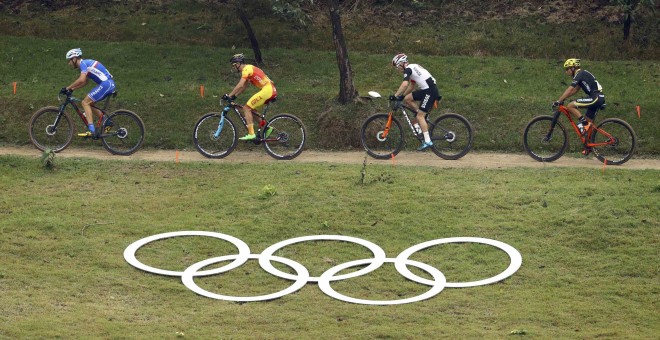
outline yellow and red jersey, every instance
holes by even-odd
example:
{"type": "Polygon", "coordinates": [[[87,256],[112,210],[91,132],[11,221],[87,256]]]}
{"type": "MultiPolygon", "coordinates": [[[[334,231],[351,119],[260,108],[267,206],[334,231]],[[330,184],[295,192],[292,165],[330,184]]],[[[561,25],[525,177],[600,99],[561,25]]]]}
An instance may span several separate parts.
{"type": "Polygon", "coordinates": [[[252,65],[246,64],[243,68],[241,77],[249,81],[256,87],[261,89],[265,86],[269,85],[273,85],[272,81],[265,74],[261,69],[257,67],[252,65]]]}

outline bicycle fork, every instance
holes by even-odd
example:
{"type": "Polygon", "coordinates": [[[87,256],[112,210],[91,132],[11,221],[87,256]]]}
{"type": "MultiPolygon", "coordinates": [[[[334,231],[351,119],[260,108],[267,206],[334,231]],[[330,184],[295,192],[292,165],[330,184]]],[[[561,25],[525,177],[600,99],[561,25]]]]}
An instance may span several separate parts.
{"type": "Polygon", "coordinates": [[[229,108],[230,107],[226,107],[223,111],[221,115],[221,117],[219,121],[217,130],[216,131],[213,135],[214,140],[215,139],[218,139],[220,135],[223,128],[224,124],[225,115],[229,108]]]}
{"type": "Polygon", "coordinates": [[[392,123],[392,119],[393,113],[389,111],[387,123],[386,124],[384,130],[379,133],[380,134],[376,136],[377,138],[380,142],[384,142],[387,138],[387,136],[389,133],[390,128],[392,123]]]}
{"type": "Polygon", "coordinates": [[[550,127],[550,128],[545,138],[545,140],[546,142],[551,140],[553,132],[558,120],[560,115],[561,115],[561,111],[555,111],[554,114],[550,127]]]}

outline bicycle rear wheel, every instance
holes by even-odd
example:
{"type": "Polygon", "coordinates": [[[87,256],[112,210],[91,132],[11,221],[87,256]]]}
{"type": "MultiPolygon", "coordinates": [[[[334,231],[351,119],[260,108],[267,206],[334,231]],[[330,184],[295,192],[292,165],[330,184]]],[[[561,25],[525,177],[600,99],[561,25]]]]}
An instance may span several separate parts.
{"type": "Polygon", "coordinates": [[[472,147],[473,139],[472,127],[468,120],[459,114],[449,113],[451,114],[445,114],[439,117],[430,128],[429,132],[433,143],[432,149],[435,154],[444,159],[451,160],[456,160],[466,155],[472,147]]]}
{"type": "Polygon", "coordinates": [[[137,151],[143,145],[145,133],[145,128],[143,123],[139,116],[130,111],[124,110],[117,110],[111,114],[104,122],[100,136],[104,147],[111,153],[117,155],[130,155],[137,151]]]}
{"type": "Polygon", "coordinates": [[[557,121],[551,135],[550,133],[553,117],[549,116],[539,116],[532,119],[527,125],[524,131],[523,140],[523,144],[526,152],[534,159],[541,162],[551,162],[561,157],[564,153],[568,146],[568,141],[566,129],[557,121]]]}
{"type": "Polygon", "coordinates": [[[620,119],[614,118],[610,118],[603,121],[599,124],[597,129],[592,132],[591,143],[609,143],[605,145],[594,147],[592,149],[596,158],[603,162],[607,162],[608,165],[620,165],[628,161],[632,156],[636,147],[636,136],[631,126],[626,122],[620,119]],[[611,136],[611,139],[601,132],[602,130],[611,136]]]}
{"type": "Polygon", "coordinates": [[[263,135],[262,140],[263,145],[267,153],[276,159],[283,160],[289,160],[298,156],[303,150],[304,145],[306,141],[306,132],[305,127],[301,120],[295,116],[290,114],[280,114],[270,119],[262,131],[263,135]],[[267,137],[264,135],[272,128],[267,137]]]}
{"type": "Polygon", "coordinates": [[[36,148],[42,151],[49,149],[55,152],[61,151],[67,147],[71,143],[74,133],[72,120],[66,112],[59,116],[59,108],[50,106],[41,109],[34,113],[30,120],[28,129],[30,140],[36,148]]]}
{"type": "Polygon", "coordinates": [[[363,124],[361,130],[361,142],[366,152],[372,157],[378,159],[388,159],[398,154],[401,150],[404,144],[404,139],[403,130],[401,125],[396,118],[392,117],[390,128],[385,136],[385,129],[389,118],[389,114],[376,114],[369,117],[363,124]]]}
{"type": "Polygon", "coordinates": [[[208,158],[213,158],[217,159],[226,157],[233,151],[237,144],[238,138],[235,125],[229,118],[225,116],[220,127],[221,113],[211,112],[201,117],[195,125],[193,135],[193,141],[195,146],[199,153],[208,158]]]}

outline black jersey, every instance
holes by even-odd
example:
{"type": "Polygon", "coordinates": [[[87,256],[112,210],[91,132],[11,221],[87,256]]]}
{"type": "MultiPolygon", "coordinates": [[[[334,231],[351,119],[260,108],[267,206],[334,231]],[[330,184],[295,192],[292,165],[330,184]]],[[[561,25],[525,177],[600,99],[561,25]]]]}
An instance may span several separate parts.
{"type": "Polygon", "coordinates": [[[599,83],[591,73],[585,70],[577,70],[577,71],[570,86],[575,87],[580,86],[583,91],[588,95],[593,97],[596,94],[602,92],[602,87],[599,83]]]}

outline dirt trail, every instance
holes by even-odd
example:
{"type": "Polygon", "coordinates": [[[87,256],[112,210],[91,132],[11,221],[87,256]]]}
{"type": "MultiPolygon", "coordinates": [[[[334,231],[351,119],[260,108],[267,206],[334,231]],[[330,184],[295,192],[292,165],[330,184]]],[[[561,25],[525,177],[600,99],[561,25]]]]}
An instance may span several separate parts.
{"type": "MultiPolygon", "coordinates": [[[[223,159],[207,159],[194,150],[141,150],[130,156],[113,156],[100,147],[96,149],[83,149],[69,148],[58,154],[57,157],[68,158],[86,158],[124,160],[137,160],[171,162],[177,162],[177,152],[179,162],[197,162],[202,161],[222,163],[260,163],[277,162],[310,163],[362,164],[365,159],[366,153],[362,151],[328,152],[307,150],[294,160],[288,161],[278,161],[269,156],[260,148],[250,151],[236,151],[223,159]]],[[[549,163],[543,163],[535,161],[525,154],[480,153],[472,152],[459,160],[453,161],[443,160],[431,152],[402,152],[392,160],[377,160],[367,157],[368,164],[390,164],[404,166],[429,166],[445,168],[483,168],[490,169],[519,167],[532,168],[557,167],[602,168],[603,164],[594,158],[576,158],[566,155],[555,162],[549,163]]],[[[654,159],[638,159],[634,158],[621,166],[607,166],[612,168],[631,169],[653,169],[660,170],[660,160],[654,159]]],[[[42,153],[33,147],[6,147],[0,147],[0,155],[15,155],[39,157],[42,153]]]]}

